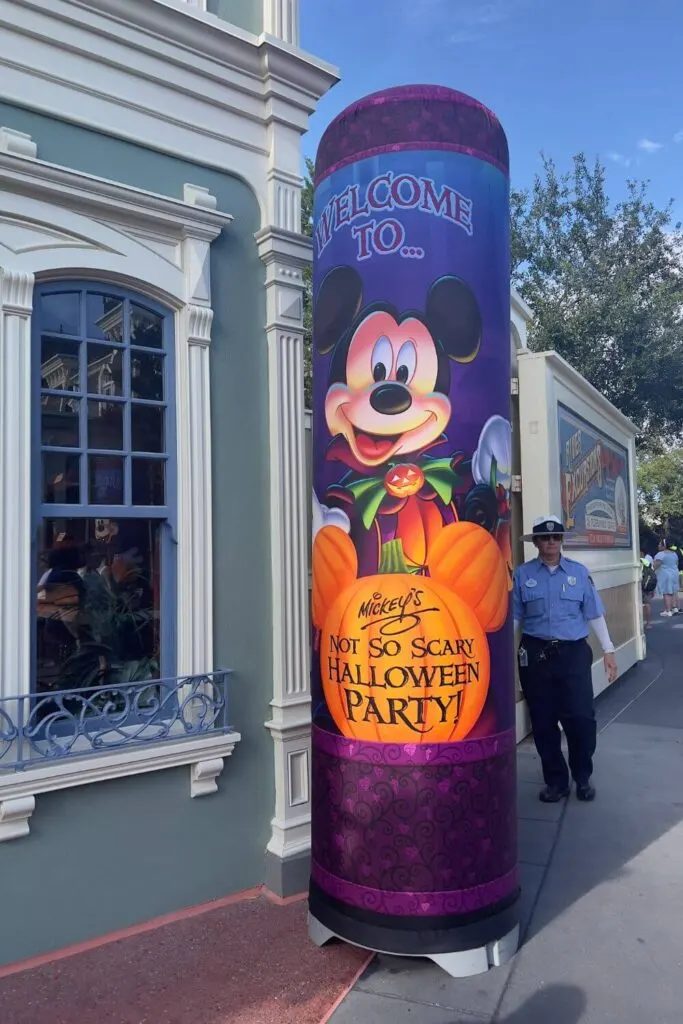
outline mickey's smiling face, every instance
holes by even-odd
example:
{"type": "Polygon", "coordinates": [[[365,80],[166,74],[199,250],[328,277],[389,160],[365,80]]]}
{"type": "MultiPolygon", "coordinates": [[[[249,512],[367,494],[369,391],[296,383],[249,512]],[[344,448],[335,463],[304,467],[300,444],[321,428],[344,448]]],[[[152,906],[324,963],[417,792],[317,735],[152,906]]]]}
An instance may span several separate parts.
{"type": "Polygon", "coordinates": [[[427,327],[412,315],[398,323],[390,312],[378,310],[365,317],[353,333],[348,350],[345,381],[330,384],[325,401],[326,420],[331,434],[344,436],[357,460],[368,466],[380,465],[398,455],[420,450],[440,436],[450,419],[451,406],[448,397],[435,391],[438,374],[438,355],[427,327]]]}
{"type": "Polygon", "coordinates": [[[317,297],[314,321],[314,341],[321,355],[334,350],[325,407],[326,422],[332,436],[344,436],[356,460],[367,467],[377,467],[394,458],[421,451],[440,437],[449,422],[452,407],[448,395],[450,383],[450,360],[469,362],[477,353],[481,338],[481,319],[478,305],[470,288],[456,277],[441,277],[430,289],[424,313],[411,311],[399,316],[396,308],[380,303],[361,310],[362,284],[354,268],[341,267],[331,271],[323,281],[317,297]]]}

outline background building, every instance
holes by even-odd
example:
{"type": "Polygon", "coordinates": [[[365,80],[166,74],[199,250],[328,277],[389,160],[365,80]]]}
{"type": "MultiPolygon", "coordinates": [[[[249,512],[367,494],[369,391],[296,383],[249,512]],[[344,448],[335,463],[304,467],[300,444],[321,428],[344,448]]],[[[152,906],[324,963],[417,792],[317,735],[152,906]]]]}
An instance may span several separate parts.
{"type": "MultiPolygon", "coordinates": [[[[308,555],[310,490],[306,472],[302,369],[302,269],[310,257],[310,242],[300,235],[301,139],[318,98],[337,80],[335,70],[298,49],[298,0],[0,0],[3,53],[0,80],[0,900],[0,966],[265,883],[278,895],[300,892],[307,885],[310,847],[308,555]]],[[[527,307],[512,295],[513,536],[518,537],[536,515],[562,507],[559,403],[628,452],[627,505],[635,517],[631,426],[557,357],[526,351],[527,307]]],[[[622,672],[643,652],[634,517],[629,542],[608,550],[595,546],[590,563],[606,600],[622,672]]],[[[527,728],[520,696],[518,732],[527,728]]]]}
{"type": "Polygon", "coordinates": [[[0,74],[0,819],[0,963],[21,959],[263,883],[282,894],[304,887],[308,870],[308,628],[306,617],[304,439],[302,377],[302,272],[310,245],[300,234],[300,139],[319,97],[336,81],[335,71],[298,48],[298,0],[0,0],[4,58],[0,74]]]}

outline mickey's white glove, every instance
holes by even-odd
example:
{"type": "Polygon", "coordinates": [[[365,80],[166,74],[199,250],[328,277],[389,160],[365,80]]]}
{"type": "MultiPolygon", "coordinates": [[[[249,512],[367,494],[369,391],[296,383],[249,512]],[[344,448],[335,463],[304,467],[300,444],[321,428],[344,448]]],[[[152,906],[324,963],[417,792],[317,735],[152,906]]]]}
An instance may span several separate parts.
{"type": "Polygon", "coordinates": [[[320,503],[314,490],[312,496],[312,540],[314,540],[318,532],[325,526],[336,526],[348,534],[350,533],[350,520],[347,514],[343,510],[334,508],[330,508],[320,503]]]}
{"type": "Polygon", "coordinates": [[[481,432],[477,448],[472,459],[472,473],[475,484],[491,485],[494,489],[501,484],[508,495],[511,486],[512,464],[512,428],[510,422],[498,415],[494,415],[486,422],[481,432]]]}

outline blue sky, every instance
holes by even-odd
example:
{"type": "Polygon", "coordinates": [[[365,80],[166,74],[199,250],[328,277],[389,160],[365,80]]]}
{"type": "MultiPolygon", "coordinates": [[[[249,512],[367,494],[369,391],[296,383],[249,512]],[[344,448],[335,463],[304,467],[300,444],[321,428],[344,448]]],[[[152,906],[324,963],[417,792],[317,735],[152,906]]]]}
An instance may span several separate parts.
{"type": "Polygon", "coordinates": [[[460,89],[487,104],[501,119],[510,143],[513,186],[528,187],[540,166],[540,150],[553,157],[561,169],[569,169],[572,155],[582,149],[590,159],[599,156],[608,167],[609,197],[620,198],[627,177],[651,180],[651,197],[659,206],[674,198],[674,216],[683,221],[683,2],[677,0],[390,0],[301,0],[301,45],[307,50],[339,67],[343,80],[321,101],[304,142],[305,155],[314,156],[320,136],[331,119],[350,102],[366,94],[396,84],[432,82],[460,89]]]}

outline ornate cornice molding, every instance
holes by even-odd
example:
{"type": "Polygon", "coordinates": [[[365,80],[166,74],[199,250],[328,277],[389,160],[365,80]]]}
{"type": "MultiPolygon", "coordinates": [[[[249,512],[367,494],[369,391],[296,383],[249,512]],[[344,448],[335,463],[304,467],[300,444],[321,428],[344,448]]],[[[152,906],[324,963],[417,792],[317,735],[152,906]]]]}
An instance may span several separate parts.
{"type": "MultiPolygon", "coordinates": [[[[53,203],[89,217],[121,225],[131,225],[140,229],[147,227],[181,238],[189,232],[210,242],[233,220],[232,216],[203,205],[195,200],[185,201],[168,197],[42,161],[0,152],[0,193],[17,193],[39,201],[53,203]]],[[[185,186],[200,192],[197,186],[185,186]]]]}

